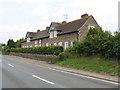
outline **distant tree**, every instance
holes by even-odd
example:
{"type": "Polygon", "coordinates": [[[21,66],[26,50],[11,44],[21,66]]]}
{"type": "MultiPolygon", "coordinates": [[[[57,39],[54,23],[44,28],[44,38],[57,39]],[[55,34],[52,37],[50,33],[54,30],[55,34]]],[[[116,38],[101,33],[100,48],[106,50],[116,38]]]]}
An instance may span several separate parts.
{"type": "Polygon", "coordinates": [[[7,46],[10,48],[15,48],[15,43],[13,39],[9,39],[7,43],[7,46]]]}
{"type": "Polygon", "coordinates": [[[23,38],[18,39],[15,43],[15,48],[20,48],[21,46],[21,41],[25,39],[23,38]]]}

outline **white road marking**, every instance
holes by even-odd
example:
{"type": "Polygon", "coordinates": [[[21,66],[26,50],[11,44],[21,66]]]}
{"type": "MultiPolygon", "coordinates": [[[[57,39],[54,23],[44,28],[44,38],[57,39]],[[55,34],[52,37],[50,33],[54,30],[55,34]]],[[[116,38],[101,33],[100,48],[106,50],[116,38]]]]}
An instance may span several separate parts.
{"type": "Polygon", "coordinates": [[[53,85],[54,83],[44,79],[39,77],[35,75],[31,75],[34,77],[45,82],[53,85]]]}
{"type": "Polygon", "coordinates": [[[52,70],[61,72],[70,74],[78,76],[84,77],[97,80],[106,82],[114,84],[118,84],[116,85],[120,84],[115,82],[104,80],[100,79],[88,76],[80,75],[81,74],[76,74],[69,72],[59,70],[51,68],[48,68],[52,70]]]}
{"type": "Polygon", "coordinates": [[[9,64],[8,63],[9,66],[14,67],[13,65],[9,64]]]}

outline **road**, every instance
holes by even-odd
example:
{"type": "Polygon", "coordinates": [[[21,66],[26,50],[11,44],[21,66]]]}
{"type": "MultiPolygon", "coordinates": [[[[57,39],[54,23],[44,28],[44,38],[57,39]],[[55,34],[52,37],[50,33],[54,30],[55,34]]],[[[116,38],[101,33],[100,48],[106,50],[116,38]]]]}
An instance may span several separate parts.
{"type": "Polygon", "coordinates": [[[116,83],[94,79],[73,74],[56,70],[50,68],[29,63],[20,61],[18,60],[14,60],[14,59],[10,57],[11,58],[7,58],[4,56],[2,56],[2,88],[118,88],[118,84],[116,83]]]}

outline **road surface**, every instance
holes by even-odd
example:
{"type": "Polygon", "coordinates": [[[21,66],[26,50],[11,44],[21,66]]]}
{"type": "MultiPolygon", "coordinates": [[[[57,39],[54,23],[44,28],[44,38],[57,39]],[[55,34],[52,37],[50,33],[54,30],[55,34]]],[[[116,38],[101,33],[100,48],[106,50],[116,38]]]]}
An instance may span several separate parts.
{"type": "Polygon", "coordinates": [[[18,60],[14,60],[14,59],[10,57],[10,58],[3,56],[2,57],[2,88],[118,88],[118,84],[116,83],[96,79],[88,78],[90,77],[85,77],[78,75],[73,74],[56,70],[50,68],[29,63],[20,61],[18,60]]]}

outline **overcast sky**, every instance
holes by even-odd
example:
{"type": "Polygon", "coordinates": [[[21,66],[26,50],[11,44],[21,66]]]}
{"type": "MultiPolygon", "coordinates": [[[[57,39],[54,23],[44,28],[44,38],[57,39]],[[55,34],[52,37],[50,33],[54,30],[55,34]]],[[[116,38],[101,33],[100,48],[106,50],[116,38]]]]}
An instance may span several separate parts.
{"type": "Polygon", "coordinates": [[[20,38],[25,37],[26,32],[29,31],[34,31],[34,32],[38,29],[42,30],[46,28],[46,26],[49,26],[51,22],[61,22],[66,19],[64,19],[64,14],[68,14],[68,22],[71,21],[78,19],[82,16],[80,15],[87,13],[94,16],[94,17],[98,23],[104,30],[115,31],[118,29],[118,1],[120,0],[0,0],[0,43],[6,43],[8,39],[14,39],[14,41],[15,41],[20,38]]]}

